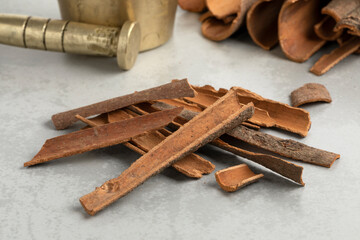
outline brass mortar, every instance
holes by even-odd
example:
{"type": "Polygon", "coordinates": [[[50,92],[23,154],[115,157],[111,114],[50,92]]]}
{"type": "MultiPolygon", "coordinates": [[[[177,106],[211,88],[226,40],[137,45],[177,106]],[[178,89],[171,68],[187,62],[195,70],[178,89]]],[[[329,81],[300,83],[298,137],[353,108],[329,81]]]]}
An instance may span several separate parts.
{"type": "Polygon", "coordinates": [[[136,21],[140,24],[142,40],[141,41],[140,51],[144,51],[158,47],[168,41],[172,34],[177,5],[177,0],[58,0],[62,17],[65,20],[116,27],[121,27],[127,20],[136,21]]]}

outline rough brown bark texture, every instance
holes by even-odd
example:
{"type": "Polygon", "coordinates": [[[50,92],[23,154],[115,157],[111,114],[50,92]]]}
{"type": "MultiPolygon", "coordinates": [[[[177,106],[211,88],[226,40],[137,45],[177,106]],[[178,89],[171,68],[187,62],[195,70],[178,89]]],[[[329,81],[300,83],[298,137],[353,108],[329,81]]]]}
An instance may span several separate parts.
{"type": "Polygon", "coordinates": [[[225,191],[230,192],[234,192],[237,190],[257,181],[265,175],[261,174],[256,174],[250,170],[248,166],[245,164],[242,164],[235,166],[224,169],[216,172],[215,176],[218,183],[221,188],[225,191]]]}
{"type": "Polygon", "coordinates": [[[321,21],[322,18],[321,13],[321,9],[327,1],[317,0],[287,0],[282,7],[279,16],[279,43],[285,55],[290,59],[296,62],[303,62],[308,59],[324,45],[326,41],[321,39],[315,34],[314,25],[321,21]]]}
{"type": "Polygon", "coordinates": [[[225,0],[221,1],[215,0],[206,0],[207,6],[210,12],[207,17],[202,19],[203,20],[202,27],[202,32],[205,37],[211,40],[216,41],[221,41],[226,39],[239,29],[244,21],[247,11],[256,0],[225,0]]]}
{"type": "Polygon", "coordinates": [[[355,53],[360,47],[360,37],[353,37],[338,48],[332,51],[331,53],[323,55],[312,67],[310,70],[313,73],[317,75],[322,75],[328,71],[338,63],[345,58],[353,53],[355,53]]]}
{"type": "Polygon", "coordinates": [[[340,20],[335,27],[335,30],[348,29],[348,33],[352,35],[354,35],[360,37],[360,3],[359,1],[359,6],[352,11],[345,17],[340,20]]]}
{"type": "Polygon", "coordinates": [[[296,107],[300,106],[304,104],[318,102],[326,102],[330,103],[332,100],[330,94],[324,85],[316,83],[309,83],[295,90],[291,93],[291,100],[292,106],[296,107]]]}
{"type": "Polygon", "coordinates": [[[39,152],[31,161],[24,163],[24,166],[30,166],[60,158],[82,153],[93,150],[119,144],[127,141],[131,138],[151,130],[162,128],[168,124],[181,112],[182,108],[176,108],[176,109],[159,112],[119,122],[108,124],[93,128],[82,130],[47,140],[39,152]]]}
{"type": "MultiPolygon", "coordinates": [[[[178,161],[172,164],[172,167],[187,176],[193,178],[201,178],[205,174],[210,174],[216,167],[210,162],[193,153],[191,153],[178,161]]],[[[137,152],[142,155],[146,153],[166,139],[167,134],[166,137],[158,131],[152,131],[144,134],[140,136],[132,138],[125,146],[137,152]]],[[[136,114],[132,116],[131,113],[128,113],[123,110],[119,110],[109,113],[110,122],[115,122],[120,121],[131,118],[138,115],[136,114]]],[[[162,133],[167,130],[162,129],[162,133]]],[[[170,135],[171,133],[165,132],[170,135]]]]}
{"type": "Polygon", "coordinates": [[[224,150],[228,151],[237,155],[245,158],[263,166],[282,176],[291,180],[303,186],[305,185],[302,179],[303,167],[297,165],[274,156],[267,154],[257,153],[248,151],[232,145],[222,140],[217,139],[212,142],[212,144],[224,150]]]}
{"type": "Polygon", "coordinates": [[[52,120],[56,129],[64,129],[68,127],[74,123],[79,120],[74,116],[79,115],[86,118],[95,115],[105,113],[131,105],[136,103],[160,99],[175,98],[186,97],[191,96],[195,96],[195,92],[191,87],[186,79],[182,80],[174,80],[170,83],[161,86],[127,95],[111,99],[79,108],[75,109],[65,112],[56,114],[52,116],[52,120]]]}
{"type": "Polygon", "coordinates": [[[281,7],[285,0],[258,0],[252,5],[247,14],[247,18],[246,23],[249,34],[254,42],[259,46],[268,51],[278,43],[278,18],[281,8],[281,7]]]}
{"type": "Polygon", "coordinates": [[[258,131],[254,131],[242,126],[237,127],[227,133],[233,137],[257,147],[273,152],[286,157],[305,162],[321,166],[327,167],[331,167],[334,161],[340,157],[340,155],[334,153],[319,149],[311,147],[296,141],[289,139],[283,139],[264,133],[258,131]]]}
{"type": "Polygon", "coordinates": [[[115,201],[133,190],[149,178],[183,157],[197,150],[197,149],[238,125],[252,116],[254,109],[252,103],[242,108],[239,103],[235,92],[231,91],[211,107],[205,110],[147,153],[134,163],[118,177],[107,182],[93,192],[80,198],[80,201],[85,210],[91,215],[93,215],[115,201]]]}
{"type": "Polygon", "coordinates": [[[206,8],[206,4],[205,0],[178,0],[178,3],[181,8],[188,11],[193,12],[201,12],[205,10],[206,8]]]}

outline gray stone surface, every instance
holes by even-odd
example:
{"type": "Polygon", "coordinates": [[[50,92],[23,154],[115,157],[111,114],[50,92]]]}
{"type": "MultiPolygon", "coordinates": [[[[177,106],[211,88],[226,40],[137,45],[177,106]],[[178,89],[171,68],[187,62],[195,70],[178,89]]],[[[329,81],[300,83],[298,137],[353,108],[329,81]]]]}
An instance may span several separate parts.
{"type": "MultiPolygon", "coordinates": [[[[0,239],[199,239],[358,239],[360,232],[360,163],[359,158],[360,102],[359,56],[351,56],[321,78],[308,73],[308,69],[321,55],[335,46],[330,45],[302,65],[286,60],[279,47],[269,52],[265,51],[254,45],[245,32],[221,43],[214,43],[201,37],[198,15],[185,12],[179,9],[173,38],[165,45],[155,50],[140,54],[134,68],[127,72],[120,72],[114,59],[79,56],[0,46],[0,162],[0,239]],[[50,116],[55,113],[98,101],[166,83],[172,79],[186,77],[196,85],[211,84],[218,87],[242,86],[269,98],[290,104],[289,93],[306,83],[313,82],[324,84],[332,95],[333,104],[316,104],[305,106],[312,116],[312,128],[307,138],[300,139],[303,143],[342,154],[341,158],[329,169],[300,163],[304,168],[305,187],[300,187],[246,160],[209,146],[203,148],[198,152],[216,165],[217,170],[245,162],[256,172],[263,172],[266,178],[233,194],[224,193],[218,186],[213,174],[198,180],[191,180],[170,169],[152,178],[134,191],[94,217],[88,217],[77,199],[109,179],[117,176],[140,156],[121,146],[117,146],[91,152],[26,169],[21,166],[36,154],[46,139],[71,131],[56,132],[51,124],[50,116]]],[[[55,0],[11,1],[0,0],[1,12],[58,18],[59,14],[55,0]]],[[[278,131],[271,131],[274,135],[296,139],[300,138],[278,131]]]]}

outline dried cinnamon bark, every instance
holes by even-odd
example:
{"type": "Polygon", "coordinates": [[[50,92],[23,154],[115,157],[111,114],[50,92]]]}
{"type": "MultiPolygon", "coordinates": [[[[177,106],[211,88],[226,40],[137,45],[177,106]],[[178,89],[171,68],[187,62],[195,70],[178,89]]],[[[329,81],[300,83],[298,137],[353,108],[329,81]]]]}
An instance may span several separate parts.
{"type": "Polygon", "coordinates": [[[192,96],[196,96],[194,91],[189,84],[186,79],[183,80],[175,80],[168,84],[146,90],[123,96],[111,99],[90,105],[65,112],[56,114],[52,116],[52,120],[56,129],[64,129],[68,127],[74,123],[79,120],[74,115],[80,115],[83,117],[88,117],[99,114],[105,113],[128,106],[134,104],[141,102],[160,99],[175,98],[192,96]]]}
{"type": "Polygon", "coordinates": [[[202,32],[205,37],[211,40],[216,41],[221,41],[226,39],[239,29],[245,19],[246,13],[251,6],[256,0],[224,0],[220,1],[216,0],[207,0],[206,3],[211,15],[212,16],[208,15],[203,22],[202,27],[202,32]]]}
{"type": "Polygon", "coordinates": [[[212,144],[224,150],[228,151],[245,158],[250,160],[267,168],[282,176],[291,180],[303,186],[306,184],[302,180],[303,167],[297,165],[274,156],[267,154],[257,153],[248,151],[232,145],[222,140],[218,139],[212,142],[212,144]]]}
{"type": "Polygon", "coordinates": [[[286,0],[281,9],[279,16],[279,43],[285,55],[290,59],[296,62],[303,62],[308,59],[324,45],[326,41],[322,40],[315,34],[314,25],[321,21],[322,17],[320,13],[323,6],[326,1],[318,0],[286,0]]]}
{"type": "Polygon", "coordinates": [[[353,37],[345,43],[340,47],[334,50],[330,53],[323,56],[314,64],[310,70],[313,73],[319,76],[322,75],[328,71],[338,63],[345,58],[353,53],[355,53],[360,47],[360,37],[353,37]]]}
{"type": "Polygon", "coordinates": [[[206,5],[205,0],[178,0],[178,3],[181,8],[188,11],[193,12],[201,12],[205,10],[206,9],[206,5]]]}
{"type": "Polygon", "coordinates": [[[25,167],[34,165],[60,158],[74,155],[97,149],[119,144],[127,141],[131,138],[148,131],[161,128],[165,126],[169,123],[181,112],[182,108],[177,108],[175,109],[159,112],[119,122],[112,123],[89,129],[82,130],[47,140],[39,152],[31,161],[24,163],[25,167]]]}
{"type": "Polygon", "coordinates": [[[324,85],[315,83],[309,83],[295,90],[291,93],[291,98],[292,106],[297,107],[304,104],[318,102],[326,102],[330,103],[332,100],[330,95],[328,91],[324,85]]]}
{"type": "Polygon", "coordinates": [[[269,50],[277,44],[279,40],[278,37],[278,18],[280,11],[281,7],[285,0],[258,0],[252,5],[247,14],[247,19],[246,21],[249,34],[254,42],[259,46],[266,50],[269,50]]]}
{"type": "Polygon", "coordinates": [[[264,98],[257,94],[245,89],[238,87],[234,87],[232,88],[237,91],[241,103],[246,104],[250,102],[254,103],[255,107],[262,109],[268,112],[269,116],[275,121],[274,127],[298,134],[304,138],[307,134],[311,125],[310,116],[308,112],[303,109],[299,108],[292,107],[286,104],[272,100],[264,98]]]}
{"type": "Polygon", "coordinates": [[[341,36],[342,32],[340,31],[335,32],[334,29],[336,22],[333,18],[329,16],[325,16],[320,22],[315,25],[314,26],[314,30],[315,32],[318,37],[324,40],[330,41],[334,41],[335,40],[341,36]]]}
{"type": "Polygon", "coordinates": [[[80,198],[80,202],[88,214],[93,215],[104,208],[133,190],[149,178],[183,157],[195,151],[200,147],[218,137],[224,133],[252,116],[254,109],[252,103],[241,109],[235,92],[231,91],[211,107],[205,110],[174,133],[148,152],[134,163],[118,177],[107,182],[93,192],[80,198]]]}
{"type": "Polygon", "coordinates": [[[216,172],[215,174],[216,180],[221,188],[225,191],[230,192],[234,192],[237,190],[257,181],[265,175],[261,174],[256,174],[252,172],[246,164],[241,164],[236,166],[235,166],[224,169],[216,172]]]}
{"type": "Polygon", "coordinates": [[[289,158],[313,164],[330,168],[334,161],[340,157],[340,155],[334,153],[319,149],[311,147],[296,141],[289,139],[283,139],[264,133],[257,131],[252,130],[242,126],[238,126],[226,134],[257,147],[270,151],[289,158]]]}
{"type": "MultiPolygon", "coordinates": [[[[193,153],[191,153],[178,161],[172,164],[172,167],[185,175],[189,177],[196,178],[201,178],[205,174],[210,174],[216,167],[210,162],[193,153]]],[[[125,146],[137,152],[142,155],[146,153],[166,139],[164,135],[157,131],[152,131],[137,137],[132,138],[130,142],[127,144],[125,146]]],[[[131,113],[127,113],[123,110],[118,110],[113,112],[109,113],[109,119],[114,122],[123,120],[131,118],[131,113]]],[[[167,137],[171,134],[164,129],[161,129],[163,133],[165,131],[167,137]]],[[[136,114],[132,116],[138,116],[136,114]]]]}
{"type": "Polygon", "coordinates": [[[348,33],[352,35],[354,35],[360,37],[360,1],[356,1],[358,2],[358,7],[353,10],[345,17],[340,20],[335,27],[335,31],[336,30],[348,29],[348,33]]]}

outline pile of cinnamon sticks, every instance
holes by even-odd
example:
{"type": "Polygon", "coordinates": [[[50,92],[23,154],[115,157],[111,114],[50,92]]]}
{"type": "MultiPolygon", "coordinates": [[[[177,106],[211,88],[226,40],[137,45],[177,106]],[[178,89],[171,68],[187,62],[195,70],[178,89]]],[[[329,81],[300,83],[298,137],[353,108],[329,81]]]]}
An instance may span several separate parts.
{"type": "MultiPolygon", "coordinates": [[[[151,177],[170,166],[187,176],[196,179],[214,171],[215,165],[193,152],[208,143],[250,160],[267,168],[297,184],[304,186],[302,179],[303,167],[281,158],[284,157],[329,168],[340,155],[308,146],[293,140],[283,139],[261,132],[261,128],[278,128],[305,137],[310,129],[310,117],[308,111],[264,98],[241,87],[234,87],[229,90],[223,89],[216,90],[210,86],[196,87],[191,85],[185,80],[175,80],[168,84],[53,115],[52,120],[57,129],[65,129],[79,120],[87,124],[83,129],[47,140],[37,155],[30,161],[26,162],[23,166],[31,166],[57,159],[121,143],[142,155],[139,159],[117,177],[106,182],[92,192],[80,198],[81,203],[88,214],[93,215],[131,191],[151,177]],[[234,142],[246,143],[258,148],[259,152],[250,151],[234,144],[234,142]]],[[[220,187],[226,191],[232,192],[263,177],[263,174],[254,174],[246,164],[242,164],[218,171],[215,175],[220,187]]]]}
{"type": "Polygon", "coordinates": [[[340,46],[330,53],[323,56],[314,64],[310,71],[317,75],[321,75],[325,73],[343,59],[353,53],[360,53],[360,0],[240,0],[178,0],[179,6],[186,10],[194,12],[204,12],[200,18],[202,25],[202,32],[205,37],[214,41],[221,41],[226,39],[239,29],[246,22],[246,26],[251,37],[256,44],[264,49],[269,50],[279,43],[286,57],[295,62],[305,62],[315,53],[328,41],[336,41],[340,46]]]}

